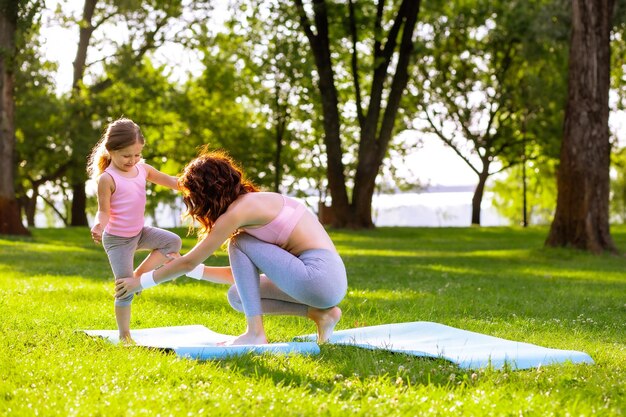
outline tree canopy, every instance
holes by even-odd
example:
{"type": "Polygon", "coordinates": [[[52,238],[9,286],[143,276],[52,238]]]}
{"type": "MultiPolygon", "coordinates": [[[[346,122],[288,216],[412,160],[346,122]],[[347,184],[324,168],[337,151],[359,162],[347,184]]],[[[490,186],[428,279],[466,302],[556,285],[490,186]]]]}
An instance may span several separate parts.
{"type": "MultiPolygon", "coordinates": [[[[471,222],[480,225],[480,210],[488,178],[499,172],[510,173],[511,185],[492,188],[506,199],[529,200],[529,207],[516,207],[516,213],[543,213],[541,222],[550,217],[550,202],[535,199],[539,183],[548,191],[558,169],[567,87],[571,7],[565,0],[420,2],[406,0],[361,2],[320,0],[284,2],[272,0],[232,1],[222,11],[218,24],[212,2],[123,1],[85,0],[82,8],[69,15],[61,6],[52,20],[72,29],[77,34],[72,90],[59,93],[55,85],[57,65],[44,60],[41,32],[43,3],[24,2],[23,16],[30,16],[29,30],[18,30],[20,52],[15,59],[15,154],[5,160],[15,173],[9,193],[31,227],[37,211],[43,210],[68,225],[86,224],[92,205],[85,170],[85,158],[109,121],[122,115],[134,119],[142,128],[148,142],[143,157],[158,168],[175,175],[202,145],[226,150],[243,165],[253,181],[267,189],[318,198],[325,220],[339,227],[372,227],[372,200],[374,191],[384,180],[380,172],[392,172],[398,163],[389,154],[412,148],[419,140],[442,140],[477,174],[471,222]],[[179,68],[175,54],[197,58],[193,69],[179,68]],[[407,129],[416,132],[409,141],[400,140],[407,129]]],[[[626,107],[624,0],[618,0],[612,18],[610,76],[613,112],[626,107]]],[[[159,203],[171,204],[174,195],[157,187],[150,190],[149,209],[154,211],[159,203]]]]}

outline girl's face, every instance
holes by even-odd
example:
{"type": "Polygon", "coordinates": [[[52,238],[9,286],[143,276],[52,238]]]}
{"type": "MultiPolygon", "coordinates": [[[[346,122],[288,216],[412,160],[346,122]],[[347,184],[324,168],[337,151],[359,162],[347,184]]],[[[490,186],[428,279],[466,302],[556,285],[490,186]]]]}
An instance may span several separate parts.
{"type": "Polygon", "coordinates": [[[144,145],[138,142],[127,147],[114,151],[110,151],[111,159],[111,164],[116,168],[121,171],[126,172],[131,172],[134,167],[141,159],[141,153],[144,145]]]}

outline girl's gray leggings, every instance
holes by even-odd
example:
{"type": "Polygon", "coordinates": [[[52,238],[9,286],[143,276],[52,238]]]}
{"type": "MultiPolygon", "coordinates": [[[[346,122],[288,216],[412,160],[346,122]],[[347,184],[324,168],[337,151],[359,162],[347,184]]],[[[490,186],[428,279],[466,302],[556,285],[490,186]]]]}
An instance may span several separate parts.
{"type": "Polygon", "coordinates": [[[247,317],[263,314],[282,314],[306,316],[309,306],[322,309],[335,306],[343,299],[347,290],[347,280],[346,271],[342,260],[336,252],[324,249],[308,250],[296,256],[276,245],[258,239],[245,233],[240,233],[230,241],[228,250],[231,267],[235,282],[228,292],[229,304],[238,311],[243,311],[247,317]],[[266,276],[259,276],[262,271],[266,276]]]}
{"type": "MultiPolygon", "coordinates": [[[[123,237],[112,235],[107,233],[103,233],[102,243],[109,260],[115,278],[132,277],[134,272],[134,256],[136,251],[141,250],[158,250],[164,255],[181,252],[182,242],[179,236],[172,232],[158,228],[145,226],[139,234],[133,237],[123,237]]],[[[133,294],[120,299],[115,298],[115,306],[129,306],[133,298],[133,294]]]]}

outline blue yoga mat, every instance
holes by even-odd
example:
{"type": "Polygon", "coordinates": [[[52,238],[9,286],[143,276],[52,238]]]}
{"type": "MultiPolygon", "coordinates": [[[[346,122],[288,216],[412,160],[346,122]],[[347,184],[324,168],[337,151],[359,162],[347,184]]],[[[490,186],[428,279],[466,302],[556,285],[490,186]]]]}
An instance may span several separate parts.
{"type": "MultiPolygon", "coordinates": [[[[521,342],[513,341],[430,322],[409,322],[383,325],[336,331],[330,339],[330,343],[370,349],[377,349],[417,356],[447,359],[465,369],[477,369],[491,366],[495,369],[500,369],[507,365],[514,369],[525,369],[548,365],[568,362],[594,364],[593,359],[584,352],[554,349],[521,342]]],[[[233,340],[235,336],[217,333],[201,325],[190,325],[132,330],[132,337],[138,346],[174,350],[178,356],[202,360],[217,359],[250,353],[307,354],[318,354],[320,350],[315,335],[298,336],[295,340],[307,340],[303,342],[277,343],[258,345],[218,346],[218,343],[233,340]]],[[[84,330],[88,335],[102,337],[114,343],[119,342],[117,330],[84,330]]]]}
{"type": "MultiPolygon", "coordinates": [[[[201,325],[189,325],[185,326],[177,326],[131,330],[131,335],[137,346],[172,350],[180,357],[202,360],[219,359],[251,353],[296,354],[317,354],[321,351],[315,342],[296,342],[253,345],[218,346],[218,343],[227,342],[233,340],[235,336],[217,333],[201,325]]],[[[83,330],[86,334],[96,337],[102,337],[113,343],[119,343],[118,330],[83,330]]]]}
{"type": "MultiPolygon", "coordinates": [[[[366,327],[336,331],[330,339],[330,343],[355,346],[370,349],[378,349],[411,355],[445,359],[457,364],[462,368],[477,369],[491,366],[495,369],[501,369],[507,364],[513,369],[522,369],[535,368],[540,366],[568,362],[594,364],[593,359],[586,353],[577,351],[553,349],[526,343],[513,341],[460,329],[432,322],[407,322],[366,327]]],[[[316,340],[316,335],[306,335],[297,339],[316,340]]]]}

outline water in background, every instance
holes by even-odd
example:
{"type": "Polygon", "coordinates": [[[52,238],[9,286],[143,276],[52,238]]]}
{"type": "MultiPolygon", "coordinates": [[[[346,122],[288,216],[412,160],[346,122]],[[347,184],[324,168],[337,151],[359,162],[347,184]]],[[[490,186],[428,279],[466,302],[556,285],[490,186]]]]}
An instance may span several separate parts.
{"type": "MultiPolygon", "coordinates": [[[[434,192],[376,195],[373,200],[373,221],[378,226],[412,226],[435,227],[457,227],[470,226],[472,209],[471,204],[473,192],[461,191],[463,192],[434,192]]],[[[509,221],[498,214],[491,204],[491,196],[486,193],[481,206],[481,226],[492,226],[509,225],[509,221]]]]}
{"type": "MultiPolygon", "coordinates": [[[[460,227],[471,226],[471,202],[473,193],[469,191],[445,191],[440,192],[405,193],[397,194],[380,194],[374,196],[372,205],[373,221],[378,226],[409,226],[432,227],[460,227]]],[[[184,226],[181,220],[182,201],[173,207],[166,205],[160,205],[155,223],[149,216],[146,221],[147,225],[156,225],[160,227],[177,227],[184,226]]],[[[481,209],[481,226],[488,226],[508,225],[509,221],[498,214],[491,204],[491,195],[486,192],[481,209]]],[[[49,224],[49,222],[43,214],[38,214],[36,218],[36,227],[63,227],[62,223],[49,224]]],[[[309,207],[317,207],[317,199],[308,199],[309,207]]],[[[94,219],[89,218],[90,225],[94,219]]]]}

